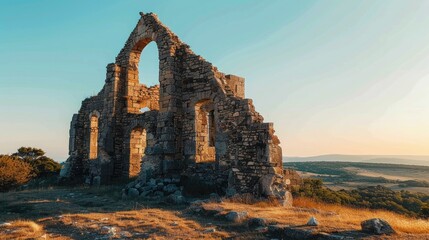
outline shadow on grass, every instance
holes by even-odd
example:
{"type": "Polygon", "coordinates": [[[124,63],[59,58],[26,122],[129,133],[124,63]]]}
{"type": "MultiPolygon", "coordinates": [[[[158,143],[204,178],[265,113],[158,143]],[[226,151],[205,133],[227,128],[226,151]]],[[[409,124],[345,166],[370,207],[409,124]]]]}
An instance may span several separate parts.
{"type": "MultiPolygon", "coordinates": [[[[171,213],[184,221],[192,221],[200,225],[202,229],[215,227],[217,231],[227,232],[232,236],[246,235],[254,239],[263,239],[260,233],[250,233],[246,226],[228,223],[221,218],[208,217],[200,215],[187,211],[187,205],[180,205],[176,206],[161,202],[122,200],[121,195],[122,184],[111,186],[103,186],[99,188],[71,187],[67,188],[65,187],[48,189],[30,190],[16,192],[0,193],[0,213],[0,222],[8,222],[20,219],[35,221],[44,225],[49,234],[57,234],[75,239],[93,239],[102,236],[100,230],[103,225],[115,224],[110,222],[103,223],[98,221],[93,222],[74,224],[70,224],[60,220],[63,215],[72,214],[108,214],[113,213],[117,216],[117,212],[124,212],[136,210],[144,213],[144,209],[160,209],[171,213]],[[88,225],[98,225],[94,228],[88,225]]],[[[133,238],[146,238],[151,236],[151,234],[168,237],[168,230],[158,225],[147,226],[146,224],[136,222],[136,226],[128,226],[123,228],[137,235],[133,238]]],[[[116,219],[120,221],[132,221],[132,218],[125,217],[116,219]]],[[[201,232],[198,234],[205,234],[201,232]]]]}

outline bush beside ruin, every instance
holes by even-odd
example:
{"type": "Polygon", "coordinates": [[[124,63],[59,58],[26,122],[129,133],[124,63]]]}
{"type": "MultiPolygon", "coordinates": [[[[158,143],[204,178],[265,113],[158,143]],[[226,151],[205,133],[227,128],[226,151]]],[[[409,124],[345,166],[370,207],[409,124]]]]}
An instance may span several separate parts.
{"type": "Polygon", "coordinates": [[[3,191],[8,191],[28,182],[31,178],[33,169],[30,164],[18,159],[8,156],[4,155],[0,157],[0,191],[5,192],[3,191]]]}

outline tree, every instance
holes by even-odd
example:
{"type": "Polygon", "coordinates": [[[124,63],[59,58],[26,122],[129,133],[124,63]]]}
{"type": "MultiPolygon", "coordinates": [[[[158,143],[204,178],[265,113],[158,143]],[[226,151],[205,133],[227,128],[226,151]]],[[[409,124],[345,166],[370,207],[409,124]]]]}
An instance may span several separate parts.
{"type": "Polygon", "coordinates": [[[58,174],[61,168],[60,164],[52,159],[46,156],[44,151],[42,149],[30,147],[20,147],[16,153],[12,154],[12,156],[16,157],[28,163],[32,166],[34,174],[38,177],[45,177],[51,175],[58,174]]]}
{"type": "Polygon", "coordinates": [[[20,147],[17,151],[16,153],[12,154],[12,156],[15,156],[27,161],[31,161],[41,157],[45,155],[45,152],[41,149],[30,147],[20,147]]]}
{"type": "Polygon", "coordinates": [[[32,168],[30,164],[25,162],[21,160],[10,156],[4,155],[0,155],[0,191],[7,191],[15,188],[27,182],[31,179],[32,175],[32,168]]]}

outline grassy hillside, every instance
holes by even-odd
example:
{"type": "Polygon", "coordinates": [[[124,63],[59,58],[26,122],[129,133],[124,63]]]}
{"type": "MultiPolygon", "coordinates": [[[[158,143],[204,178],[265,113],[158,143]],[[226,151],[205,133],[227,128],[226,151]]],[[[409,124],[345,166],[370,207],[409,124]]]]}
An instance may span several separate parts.
{"type": "Polygon", "coordinates": [[[283,162],[311,162],[320,161],[351,162],[358,162],[377,163],[400,164],[410,165],[429,166],[429,156],[424,156],[402,155],[351,155],[333,154],[328,155],[324,155],[307,157],[283,157],[283,162]]]}
{"type": "Polygon", "coordinates": [[[367,163],[357,162],[285,162],[284,166],[288,168],[292,168],[300,171],[302,176],[322,179],[326,186],[336,190],[341,189],[352,189],[361,186],[369,186],[382,185],[390,188],[394,190],[408,190],[414,192],[418,192],[429,193],[429,166],[421,166],[397,164],[367,163]]]}

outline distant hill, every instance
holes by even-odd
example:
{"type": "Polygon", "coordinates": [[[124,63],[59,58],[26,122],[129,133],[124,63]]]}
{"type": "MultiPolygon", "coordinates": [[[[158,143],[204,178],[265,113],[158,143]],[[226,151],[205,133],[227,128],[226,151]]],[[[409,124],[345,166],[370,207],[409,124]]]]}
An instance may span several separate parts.
{"type": "Polygon", "coordinates": [[[350,155],[332,154],[330,155],[325,155],[306,157],[283,157],[283,162],[311,162],[324,161],[347,162],[355,162],[378,163],[401,164],[411,165],[429,166],[429,156],[424,156],[402,155],[350,155]]]}

